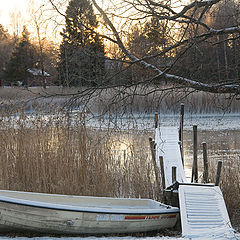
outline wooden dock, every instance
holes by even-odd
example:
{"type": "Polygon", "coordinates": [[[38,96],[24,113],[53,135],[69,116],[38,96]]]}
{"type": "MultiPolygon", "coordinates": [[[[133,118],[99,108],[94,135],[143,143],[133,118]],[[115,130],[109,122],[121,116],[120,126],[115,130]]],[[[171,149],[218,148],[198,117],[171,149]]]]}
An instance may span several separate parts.
{"type": "Polygon", "coordinates": [[[161,155],[162,156],[164,161],[163,168],[164,166],[164,173],[166,187],[171,185],[173,182],[173,175],[172,177],[173,172],[173,168],[176,168],[176,179],[174,179],[175,180],[179,182],[186,182],[186,179],[182,162],[182,160],[179,142],[178,137],[179,137],[178,128],[174,127],[162,127],[160,128],[156,128],[155,136],[156,150],[156,158],[158,166],[160,167],[160,163],[159,159],[161,155]]]}
{"type": "MultiPolygon", "coordinates": [[[[183,160],[180,147],[179,137],[180,135],[177,127],[160,127],[159,124],[155,124],[156,128],[155,135],[155,140],[156,158],[157,164],[160,169],[163,178],[162,182],[165,181],[166,192],[171,193],[170,196],[177,196],[179,200],[178,206],[180,207],[181,224],[183,237],[194,239],[237,239],[234,230],[231,225],[230,221],[222,193],[219,187],[214,185],[205,184],[187,183],[183,165],[183,160]]],[[[167,203],[171,204],[173,203],[170,199],[167,203]]]]}
{"type": "Polygon", "coordinates": [[[232,228],[225,204],[220,188],[217,186],[211,186],[183,185],[179,185],[179,195],[180,209],[182,229],[182,236],[192,239],[200,238],[207,239],[236,239],[234,231],[232,228]]]}

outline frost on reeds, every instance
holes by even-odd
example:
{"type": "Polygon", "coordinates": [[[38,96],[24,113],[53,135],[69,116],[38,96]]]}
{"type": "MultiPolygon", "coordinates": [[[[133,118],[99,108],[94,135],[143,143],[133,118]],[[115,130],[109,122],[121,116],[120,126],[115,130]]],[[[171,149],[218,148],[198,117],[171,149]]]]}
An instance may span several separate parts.
{"type": "Polygon", "coordinates": [[[85,114],[81,113],[72,114],[62,111],[45,113],[36,111],[34,113],[26,115],[22,109],[16,112],[2,111],[0,117],[0,140],[1,144],[0,149],[0,188],[13,190],[68,194],[99,196],[128,197],[137,197],[159,199],[160,197],[155,179],[154,170],[149,154],[148,139],[145,132],[138,130],[123,131],[118,128],[95,128],[88,125],[85,114]]]}

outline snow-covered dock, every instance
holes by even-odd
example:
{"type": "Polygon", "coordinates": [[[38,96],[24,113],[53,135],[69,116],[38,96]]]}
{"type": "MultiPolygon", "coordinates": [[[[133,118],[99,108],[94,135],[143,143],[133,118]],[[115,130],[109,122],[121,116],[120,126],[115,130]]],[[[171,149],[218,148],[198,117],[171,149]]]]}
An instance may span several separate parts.
{"type": "Polygon", "coordinates": [[[174,127],[161,127],[156,123],[155,139],[156,147],[156,158],[158,165],[161,169],[159,158],[163,156],[163,167],[162,167],[165,181],[165,186],[173,191],[178,193],[181,219],[182,233],[183,237],[194,239],[237,239],[237,238],[231,225],[230,221],[223,197],[220,187],[212,185],[196,184],[187,183],[183,165],[179,141],[179,135],[178,128],[174,127]],[[172,177],[174,167],[176,170],[176,176],[172,177]],[[171,187],[174,178],[176,181],[175,186],[171,187]]]}
{"type": "Polygon", "coordinates": [[[179,142],[179,137],[178,128],[176,127],[163,127],[159,128],[160,127],[156,128],[155,136],[156,150],[156,158],[159,168],[160,166],[159,157],[162,156],[164,161],[164,173],[166,187],[170,186],[172,183],[172,167],[176,167],[176,180],[179,182],[186,182],[186,179],[182,162],[182,160],[179,142]]]}
{"type": "Polygon", "coordinates": [[[211,239],[236,239],[234,231],[232,228],[220,187],[216,186],[211,186],[183,185],[179,185],[179,197],[182,228],[182,236],[192,239],[196,238],[211,239]]]}

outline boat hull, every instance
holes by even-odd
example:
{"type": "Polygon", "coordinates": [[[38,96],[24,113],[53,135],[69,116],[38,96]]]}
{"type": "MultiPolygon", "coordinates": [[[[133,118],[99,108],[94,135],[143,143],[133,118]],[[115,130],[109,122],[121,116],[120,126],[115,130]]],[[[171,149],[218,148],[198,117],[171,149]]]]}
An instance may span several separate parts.
{"type": "Polygon", "coordinates": [[[85,211],[77,210],[60,209],[56,208],[41,206],[40,207],[15,201],[16,203],[0,199],[0,232],[26,232],[64,234],[103,234],[124,233],[128,233],[152,231],[174,227],[177,221],[178,215],[178,209],[174,210],[170,209],[169,212],[165,210],[152,213],[148,213],[148,211],[139,212],[139,211],[129,209],[129,212],[115,211],[112,210],[108,212],[107,210],[101,212],[98,208],[96,212],[93,208],[90,212],[89,209],[85,211]]]}

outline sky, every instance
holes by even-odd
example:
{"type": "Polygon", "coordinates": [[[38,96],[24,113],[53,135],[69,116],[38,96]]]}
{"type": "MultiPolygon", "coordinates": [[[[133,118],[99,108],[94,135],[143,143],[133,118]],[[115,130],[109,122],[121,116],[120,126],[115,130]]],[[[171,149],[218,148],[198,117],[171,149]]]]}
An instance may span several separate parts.
{"type": "MultiPolygon", "coordinates": [[[[4,27],[10,34],[17,33],[18,36],[21,36],[22,30],[23,25],[26,25],[28,30],[31,34],[31,36],[30,37],[35,39],[37,38],[36,27],[34,23],[31,11],[39,9],[39,6],[47,2],[48,1],[42,0],[0,0],[0,22],[4,27]],[[14,14],[15,21],[13,20],[13,16],[14,14]],[[20,17],[18,16],[16,15],[20,15],[20,17]],[[18,22],[19,24],[16,23],[18,22]]],[[[53,31],[55,25],[46,23],[46,24],[41,25],[40,29],[40,33],[43,38],[45,37],[50,40],[56,42],[59,40],[56,36],[60,35],[56,35],[53,31]],[[47,25],[47,29],[46,31],[46,27],[47,25]]],[[[39,17],[39,12],[35,15],[39,17]]],[[[48,17],[46,18],[49,18],[49,14],[48,17]]],[[[44,13],[47,14],[47,12],[44,13]]]]}
{"type": "MultiPolygon", "coordinates": [[[[20,11],[22,16],[27,19],[28,17],[27,11],[28,7],[29,0],[0,0],[0,22],[5,28],[9,28],[10,26],[11,21],[10,18],[10,13],[16,11],[14,10],[18,10],[20,11]]],[[[34,0],[37,1],[39,0],[34,0]]]]}
{"type": "MultiPolygon", "coordinates": [[[[16,33],[19,35],[21,35],[23,25],[26,25],[30,33],[33,33],[32,37],[36,37],[36,30],[30,15],[30,2],[34,2],[34,9],[37,9],[36,6],[40,6],[41,2],[42,3],[47,1],[41,0],[0,0],[0,24],[4,25],[5,30],[6,28],[10,34],[16,33]],[[14,12],[15,14],[15,24],[12,23],[14,22],[11,16],[9,15],[13,15],[14,12]],[[20,14],[20,18],[16,17],[16,13],[20,14]],[[16,23],[16,19],[20,24],[18,25],[16,23]],[[16,26],[18,26],[18,31],[16,31],[16,26]]],[[[49,30],[44,32],[46,33],[47,32],[47,37],[55,42],[59,42],[60,35],[55,33],[53,33],[53,29],[55,29],[56,25],[49,24],[47,29],[49,30]],[[52,31],[48,31],[51,29],[52,29],[52,31]]],[[[99,3],[107,2],[109,1],[99,0],[99,3]]],[[[62,27],[60,30],[60,27],[58,30],[62,31],[62,27]]],[[[66,10],[60,9],[64,12],[66,10]]],[[[185,1],[187,0],[183,0],[181,1],[185,1]]],[[[179,2],[178,0],[176,1],[179,2]]]]}

